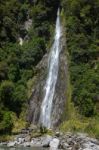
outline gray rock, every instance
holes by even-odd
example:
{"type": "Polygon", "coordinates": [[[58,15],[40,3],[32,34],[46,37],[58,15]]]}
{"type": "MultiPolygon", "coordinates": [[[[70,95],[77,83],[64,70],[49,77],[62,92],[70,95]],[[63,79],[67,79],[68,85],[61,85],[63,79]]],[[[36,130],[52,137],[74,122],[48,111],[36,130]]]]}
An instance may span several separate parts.
{"type": "Polygon", "coordinates": [[[52,139],[52,137],[48,135],[47,135],[43,141],[42,142],[42,146],[45,147],[49,147],[50,142],[52,139]]]}
{"type": "Polygon", "coordinates": [[[57,150],[59,146],[60,141],[58,140],[60,139],[54,138],[51,142],[50,140],[50,144],[48,145],[50,145],[50,149],[56,149],[57,150]]]}
{"type": "Polygon", "coordinates": [[[7,146],[8,147],[14,147],[16,145],[17,141],[12,141],[8,143],[7,146]]]}
{"type": "Polygon", "coordinates": [[[24,147],[30,147],[31,145],[31,143],[29,142],[25,142],[24,145],[24,147]]]}
{"type": "MultiPolygon", "coordinates": [[[[53,127],[55,127],[59,125],[65,118],[65,113],[63,118],[62,116],[65,111],[66,104],[67,94],[66,92],[68,87],[68,71],[67,58],[65,48],[66,50],[66,45],[65,38],[62,38],[61,41],[62,41],[61,44],[62,49],[60,53],[59,62],[60,60],[59,67],[59,71],[57,80],[56,87],[53,99],[53,103],[52,114],[52,119],[51,117],[52,122],[51,122],[53,127]]],[[[37,70],[37,76],[35,81],[34,84],[33,88],[29,102],[27,117],[27,121],[33,124],[39,124],[40,119],[41,107],[42,102],[44,97],[44,87],[46,80],[45,80],[47,77],[48,57],[49,51],[42,59],[39,64],[38,64],[36,68],[37,70]]]]}
{"type": "Polygon", "coordinates": [[[52,139],[52,137],[48,135],[45,136],[44,136],[37,138],[32,138],[31,143],[32,146],[37,147],[49,147],[50,142],[52,139]]]}
{"type": "Polygon", "coordinates": [[[5,142],[0,142],[0,146],[7,145],[9,143],[5,142]]]}
{"type": "Polygon", "coordinates": [[[31,139],[31,137],[29,135],[25,137],[24,140],[25,142],[29,142],[31,139]]]}
{"type": "Polygon", "coordinates": [[[71,144],[72,140],[71,136],[70,138],[67,138],[67,143],[70,144],[71,144]]]}
{"type": "Polygon", "coordinates": [[[88,150],[86,149],[91,150],[99,150],[99,145],[97,145],[89,141],[89,142],[83,144],[83,146],[84,150],[88,150]]]}
{"type": "Polygon", "coordinates": [[[56,132],[55,135],[57,137],[61,136],[60,135],[60,132],[56,132]]]}
{"type": "Polygon", "coordinates": [[[19,144],[20,144],[24,142],[25,140],[25,139],[20,137],[20,139],[19,137],[17,141],[18,143],[19,144]]]}
{"type": "Polygon", "coordinates": [[[27,121],[35,125],[37,125],[37,122],[39,125],[39,121],[41,110],[40,112],[41,108],[41,105],[44,94],[43,96],[43,88],[45,84],[46,72],[45,68],[47,68],[47,65],[48,55],[45,55],[37,66],[36,69],[37,74],[38,74],[36,78],[35,80],[34,78],[34,86],[31,92],[32,93],[30,98],[29,103],[27,117],[27,121]]]}
{"type": "Polygon", "coordinates": [[[21,145],[25,147],[31,147],[29,146],[36,147],[50,147],[50,150],[59,150],[59,147],[62,150],[99,150],[99,141],[97,139],[91,138],[86,135],[80,134],[73,134],[69,133],[65,135],[61,134],[60,136],[56,138],[56,132],[54,137],[47,135],[35,138],[30,139],[30,136],[28,135],[21,136],[19,135],[15,138],[18,140],[11,141],[7,143],[7,142],[2,143],[1,141],[1,144],[0,142],[1,148],[3,144],[7,144],[7,146],[12,148],[18,145],[21,145]]]}
{"type": "Polygon", "coordinates": [[[25,22],[24,28],[28,31],[30,28],[32,24],[32,19],[29,19],[26,21],[25,22]]]}
{"type": "Polygon", "coordinates": [[[63,143],[62,146],[62,148],[66,150],[68,147],[69,149],[69,144],[67,143],[63,143]]]}
{"type": "Polygon", "coordinates": [[[31,146],[34,147],[42,147],[42,143],[41,139],[37,138],[35,138],[31,140],[31,146]]]}
{"type": "Polygon", "coordinates": [[[98,145],[99,145],[99,141],[96,139],[91,138],[90,141],[95,144],[98,145]]]}
{"type": "Polygon", "coordinates": [[[21,130],[21,134],[29,134],[29,129],[22,128],[24,129],[21,130]]]}

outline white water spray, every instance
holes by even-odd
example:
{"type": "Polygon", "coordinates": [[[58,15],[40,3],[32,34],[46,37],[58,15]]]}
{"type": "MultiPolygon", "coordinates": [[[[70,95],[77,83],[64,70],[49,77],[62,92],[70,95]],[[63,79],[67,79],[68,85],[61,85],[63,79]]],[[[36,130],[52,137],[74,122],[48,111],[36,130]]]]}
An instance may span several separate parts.
{"type": "Polygon", "coordinates": [[[48,68],[48,76],[46,82],[46,84],[44,88],[45,92],[44,98],[41,106],[41,117],[40,117],[42,125],[48,128],[52,127],[51,126],[51,114],[53,102],[53,98],[55,90],[55,86],[57,81],[58,72],[59,64],[59,56],[61,49],[61,43],[60,43],[62,32],[60,20],[60,13],[58,9],[57,15],[56,26],[54,39],[54,43],[53,43],[49,57],[48,68]]]}

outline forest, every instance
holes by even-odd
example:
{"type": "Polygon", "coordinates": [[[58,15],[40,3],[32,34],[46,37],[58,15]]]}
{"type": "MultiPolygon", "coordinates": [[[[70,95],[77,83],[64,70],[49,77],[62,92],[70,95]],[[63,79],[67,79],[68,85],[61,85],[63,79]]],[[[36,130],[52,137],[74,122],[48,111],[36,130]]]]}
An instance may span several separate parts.
{"type": "Polygon", "coordinates": [[[14,123],[13,118],[17,117],[20,118],[21,113],[23,109],[25,110],[28,99],[30,95],[28,94],[29,88],[28,84],[29,80],[35,76],[36,76],[36,72],[35,67],[42,58],[45,53],[46,53],[46,49],[51,36],[51,30],[53,27],[55,23],[56,14],[58,3],[58,1],[51,0],[44,1],[46,0],[39,0],[35,1],[29,0],[7,0],[3,1],[4,0],[0,1],[0,133],[4,133],[11,132],[14,123]],[[29,20],[27,19],[32,19],[32,24],[29,30],[27,31],[24,26],[25,21],[29,20]],[[23,46],[19,45],[19,37],[23,38],[24,42],[23,46]]]}
{"type": "Polygon", "coordinates": [[[0,3],[0,134],[11,133],[12,129],[14,125],[14,118],[21,118],[23,113],[27,106],[28,100],[30,96],[29,91],[31,87],[30,83],[35,75],[36,76],[37,72],[35,68],[46,52],[52,37],[54,28],[55,27],[56,13],[59,6],[60,5],[62,13],[64,27],[66,32],[64,33],[66,37],[67,50],[69,54],[69,64],[70,80],[72,95],[71,100],[80,115],[88,118],[93,117],[99,118],[99,0],[63,0],[59,2],[58,0],[1,0],[0,3]],[[32,20],[32,24],[28,31],[25,27],[25,21],[28,21],[30,19],[32,20]],[[23,45],[19,45],[19,40],[20,36],[23,40],[23,45]]]}
{"type": "Polygon", "coordinates": [[[70,58],[70,69],[69,67],[72,87],[72,99],[74,103],[78,108],[81,114],[87,117],[90,117],[99,113],[99,86],[98,88],[99,82],[99,33],[99,5],[99,1],[97,0],[90,0],[92,1],[84,0],[85,1],[79,0],[64,0],[63,3],[63,7],[65,15],[66,25],[66,29],[67,47],[69,52],[70,58]]]}
{"type": "MultiPolygon", "coordinates": [[[[65,26],[65,31],[67,48],[69,55],[69,65],[70,81],[71,87],[70,85],[71,93],[71,101],[72,101],[76,111],[77,112],[72,115],[72,119],[66,123],[67,122],[64,123],[62,129],[67,130],[65,128],[71,128],[71,130],[75,131],[75,130],[84,132],[88,132],[90,134],[99,138],[99,1],[97,0],[90,0],[92,1],[87,0],[81,1],[83,0],[62,0],[63,16],[63,18],[65,26]],[[73,126],[70,125],[73,124],[73,126]],[[68,126],[69,123],[69,127],[68,126]]],[[[73,107],[71,107],[72,111],[73,114],[73,107]]]]}

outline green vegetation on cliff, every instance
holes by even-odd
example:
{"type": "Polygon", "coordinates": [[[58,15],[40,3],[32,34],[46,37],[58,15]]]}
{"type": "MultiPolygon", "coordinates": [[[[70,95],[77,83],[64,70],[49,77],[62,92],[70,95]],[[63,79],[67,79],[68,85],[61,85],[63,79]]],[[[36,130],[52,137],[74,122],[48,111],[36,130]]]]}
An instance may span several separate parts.
{"type": "Polygon", "coordinates": [[[57,8],[58,6],[58,1],[52,0],[34,0],[36,1],[30,0],[4,0],[6,1],[1,0],[0,3],[0,134],[10,133],[13,127],[17,126],[18,129],[19,127],[15,123],[15,119],[13,118],[16,118],[16,123],[18,124],[18,120],[17,118],[19,118],[19,123],[20,121],[22,125],[22,121],[21,118],[25,118],[22,115],[22,114],[26,108],[26,104],[28,101],[29,96],[28,95],[28,84],[27,86],[28,81],[36,75],[35,67],[42,58],[46,51],[48,42],[49,42],[51,35],[51,29],[55,22],[57,8]],[[25,26],[25,22],[30,20],[33,22],[32,23],[29,29],[27,30],[25,26]],[[19,45],[19,40],[20,36],[23,40],[23,46],[19,45]]]}
{"type": "MultiPolygon", "coordinates": [[[[15,131],[19,126],[24,127],[25,123],[23,122],[24,114],[29,97],[29,89],[28,84],[37,73],[35,68],[46,52],[52,33],[53,26],[55,22],[56,14],[57,9],[59,4],[59,0],[1,0],[0,3],[0,134],[11,133],[12,129],[15,131]],[[32,21],[31,27],[27,30],[25,26],[25,22],[30,20],[32,21]],[[19,40],[20,36],[23,40],[23,46],[19,45],[19,40]]],[[[67,48],[69,55],[69,60],[70,84],[68,90],[68,94],[69,100],[67,103],[68,107],[68,115],[70,120],[63,124],[62,128],[67,131],[69,127],[70,131],[82,131],[94,134],[99,137],[99,84],[99,31],[99,0],[61,0],[62,11],[62,15],[66,32],[67,48]],[[70,102],[71,98],[73,102],[70,102]]]]}
{"type": "Polygon", "coordinates": [[[66,127],[71,124],[71,126],[73,125],[76,131],[78,125],[78,130],[82,125],[83,127],[83,132],[87,126],[88,124],[90,132],[93,130],[94,134],[97,134],[99,138],[99,125],[98,127],[99,119],[99,85],[99,34],[99,0],[90,0],[92,1],[86,0],[62,0],[62,8],[66,32],[67,45],[67,49],[69,53],[69,61],[70,59],[69,65],[70,79],[72,90],[71,88],[72,93],[71,98],[77,111],[82,116],[79,122],[76,115],[76,121],[75,118],[75,114],[71,121],[64,124],[64,128],[66,124],[66,127]],[[95,127],[97,124],[97,128],[95,132],[95,127]],[[84,117],[87,117],[87,122],[86,120],[84,117]],[[85,120],[85,125],[84,122],[84,118],[85,120]],[[92,130],[90,129],[93,128],[92,130]]]}
{"type": "Polygon", "coordinates": [[[87,116],[85,117],[89,117],[98,114],[99,110],[98,108],[99,102],[99,87],[98,89],[99,81],[99,77],[98,79],[99,71],[99,64],[98,60],[99,48],[99,33],[98,35],[99,27],[99,13],[97,13],[99,10],[99,1],[95,0],[90,1],[84,0],[85,1],[79,0],[63,0],[63,4],[62,4],[64,12],[65,21],[66,25],[66,30],[67,48],[69,52],[70,58],[70,68],[71,84],[73,85],[72,92],[72,99],[75,105],[78,109],[81,114],[87,116]]]}

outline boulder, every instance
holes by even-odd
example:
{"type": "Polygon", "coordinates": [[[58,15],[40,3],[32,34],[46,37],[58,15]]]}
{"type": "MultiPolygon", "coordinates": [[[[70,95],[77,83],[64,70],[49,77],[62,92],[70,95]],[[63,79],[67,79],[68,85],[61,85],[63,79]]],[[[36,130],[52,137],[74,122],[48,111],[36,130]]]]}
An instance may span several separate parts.
{"type": "Polygon", "coordinates": [[[17,141],[12,141],[8,143],[7,146],[8,147],[14,147],[16,145],[17,141]]]}
{"type": "Polygon", "coordinates": [[[67,143],[63,143],[62,146],[63,149],[65,149],[69,148],[69,144],[67,143]]]}
{"type": "Polygon", "coordinates": [[[39,138],[33,138],[31,141],[31,146],[34,147],[42,147],[42,140],[39,138]]]}
{"type": "Polygon", "coordinates": [[[56,132],[55,135],[57,137],[61,136],[60,135],[60,132],[56,132]]]}
{"type": "Polygon", "coordinates": [[[31,145],[31,143],[29,142],[25,142],[24,145],[24,147],[30,147],[31,145]]]}
{"type": "Polygon", "coordinates": [[[48,134],[42,142],[42,146],[45,147],[49,147],[50,142],[52,139],[53,138],[49,135],[48,134]]]}
{"type": "Polygon", "coordinates": [[[7,145],[9,143],[5,142],[0,142],[0,146],[7,145]]]}
{"type": "Polygon", "coordinates": [[[28,137],[27,135],[24,139],[25,142],[30,142],[31,138],[32,137],[28,135],[28,137]]]}
{"type": "Polygon", "coordinates": [[[19,137],[17,141],[18,143],[19,144],[20,144],[24,142],[25,140],[25,139],[20,137],[20,139],[19,137]]]}
{"type": "Polygon", "coordinates": [[[50,149],[54,149],[57,150],[59,146],[60,141],[58,140],[60,139],[54,138],[51,142],[50,140],[50,144],[48,145],[50,145],[50,149]]]}

